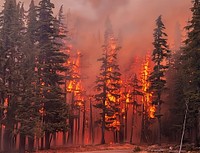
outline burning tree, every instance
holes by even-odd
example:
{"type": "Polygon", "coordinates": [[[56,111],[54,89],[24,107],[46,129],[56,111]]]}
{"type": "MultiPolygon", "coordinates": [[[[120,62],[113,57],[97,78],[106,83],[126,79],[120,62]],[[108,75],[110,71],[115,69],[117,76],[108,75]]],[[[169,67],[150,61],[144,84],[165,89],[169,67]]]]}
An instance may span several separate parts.
{"type": "Polygon", "coordinates": [[[109,19],[107,19],[106,24],[105,39],[105,43],[103,46],[103,57],[97,60],[102,62],[102,65],[100,69],[100,74],[97,78],[96,83],[97,83],[96,88],[99,93],[95,95],[95,96],[97,103],[95,107],[102,110],[101,115],[100,123],[101,125],[102,136],[101,140],[101,144],[105,144],[105,130],[113,130],[115,139],[117,140],[117,132],[118,134],[120,124],[119,119],[119,113],[120,100],[119,102],[120,94],[119,96],[120,90],[120,78],[119,67],[117,64],[117,52],[120,48],[116,46],[116,41],[113,37],[112,31],[112,27],[110,23],[109,19]]]}
{"type": "Polygon", "coordinates": [[[153,69],[153,71],[150,75],[149,80],[150,78],[150,91],[154,92],[153,93],[153,101],[152,103],[155,107],[156,105],[156,112],[155,117],[157,117],[158,121],[158,144],[161,145],[161,116],[162,118],[161,109],[161,104],[164,102],[161,100],[161,96],[166,84],[165,73],[169,66],[169,65],[168,61],[170,56],[170,52],[169,48],[167,44],[167,38],[166,40],[167,35],[164,31],[165,27],[162,21],[161,16],[159,16],[156,21],[156,26],[157,26],[154,30],[154,43],[153,41],[154,49],[152,55],[152,61],[153,61],[155,65],[153,69]]]}
{"type": "Polygon", "coordinates": [[[149,128],[150,124],[150,120],[151,118],[155,118],[155,107],[156,106],[152,105],[152,94],[150,90],[149,92],[150,84],[149,78],[150,74],[150,57],[147,55],[145,58],[144,64],[142,66],[141,78],[142,88],[143,97],[142,98],[142,121],[141,138],[141,142],[148,142],[150,138],[149,139],[150,134],[150,130],[149,128]]]}
{"type": "Polygon", "coordinates": [[[135,121],[135,114],[138,113],[138,109],[137,109],[140,105],[138,101],[138,96],[142,96],[141,87],[139,84],[141,84],[138,82],[141,82],[137,79],[137,75],[135,74],[130,83],[132,89],[130,93],[131,101],[130,103],[132,104],[132,109],[131,128],[130,143],[134,142],[133,141],[133,133],[135,121]]]}
{"type": "Polygon", "coordinates": [[[76,141],[80,142],[79,141],[80,134],[79,136],[80,130],[80,117],[81,109],[83,112],[83,117],[85,112],[84,106],[85,107],[84,93],[83,89],[82,84],[80,69],[80,59],[81,55],[80,52],[77,52],[75,57],[72,58],[72,56],[67,64],[70,68],[70,70],[66,77],[66,101],[70,106],[70,116],[69,121],[70,131],[68,140],[71,144],[72,143],[74,142],[74,138],[76,139],[78,136],[78,140],[76,141]]]}

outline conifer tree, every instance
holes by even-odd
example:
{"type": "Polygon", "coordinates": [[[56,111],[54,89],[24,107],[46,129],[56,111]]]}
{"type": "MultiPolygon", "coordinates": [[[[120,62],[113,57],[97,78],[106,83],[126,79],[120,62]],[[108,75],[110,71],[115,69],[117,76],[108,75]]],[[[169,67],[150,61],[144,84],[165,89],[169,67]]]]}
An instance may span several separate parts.
{"type": "Polygon", "coordinates": [[[167,38],[166,40],[167,34],[164,32],[165,28],[165,27],[162,21],[161,16],[159,16],[156,21],[156,27],[154,30],[154,35],[153,33],[154,38],[154,42],[153,43],[154,49],[152,55],[152,61],[153,61],[155,65],[153,69],[153,71],[150,75],[150,82],[151,84],[150,89],[153,93],[153,100],[152,104],[157,106],[157,109],[156,116],[158,120],[158,144],[161,145],[161,116],[162,118],[161,109],[161,105],[163,102],[161,97],[166,84],[165,73],[169,65],[168,66],[169,63],[170,51],[167,44],[167,38]]]}
{"type": "Polygon", "coordinates": [[[101,144],[105,144],[105,130],[113,130],[115,135],[119,130],[119,121],[118,117],[119,107],[120,103],[119,102],[120,94],[119,96],[120,84],[120,78],[121,74],[119,72],[119,67],[117,64],[117,52],[120,48],[115,44],[115,41],[113,35],[110,21],[107,18],[106,24],[105,39],[105,43],[103,46],[103,53],[102,58],[98,59],[98,61],[102,62],[102,65],[100,69],[100,74],[97,78],[96,83],[97,83],[96,87],[98,94],[95,95],[96,100],[98,103],[94,106],[97,108],[101,110],[102,112],[100,113],[101,117],[100,121],[102,134],[101,143],[101,144]]]}
{"type": "Polygon", "coordinates": [[[43,110],[44,108],[43,117],[43,123],[45,135],[45,148],[48,149],[50,148],[51,138],[53,134],[59,131],[63,131],[66,127],[67,107],[66,102],[65,104],[64,94],[60,86],[60,85],[64,84],[64,75],[61,73],[67,70],[63,65],[67,58],[67,55],[60,51],[61,43],[56,41],[63,36],[59,35],[58,23],[53,14],[52,8],[53,9],[55,5],[49,1],[51,0],[40,0],[38,10],[39,15],[38,26],[38,32],[39,36],[38,40],[39,44],[38,43],[39,53],[38,60],[39,64],[38,65],[39,83],[41,87],[41,91],[43,96],[41,103],[43,103],[43,110]]]}
{"type": "MultiPolygon", "coordinates": [[[[23,25],[22,28],[22,33],[24,36],[21,43],[22,57],[22,62],[20,70],[21,78],[21,99],[18,103],[19,106],[17,110],[17,115],[16,119],[20,124],[19,129],[20,139],[20,143],[19,141],[20,146],[19,148],[20,152],[24,152],[25,150],[25,144],[26,136],[28,139],[28,149],[29,151],[33,151],[34,147],[34,138],[38,136],[37,129],[40,124],[41,123],[39,110],[41,109],[41,104],[40,102],[41,94],[39,94],[39,90],[36,84],[38,80],[37,69],[36,65],[37,61],[36,62],[36,57],[38,53],[36,47],[37,35],[36,37],[37,22],[36,18],[37,16],[36,12],[36,8],[34,4],[34,1],[32,0],[30,5],[29,7],[27,19],[27,27],[26,29],[23,25]]],[[[18,19],[23,19],[22,11],[20,11],[22,16],[22,17],[18,19]]],[[[23,5],[20,10],[22,9],[23,11],[23,5]]]]}
{"type": "Polygon", "coordinates": [[[3,10],[1,14],[0,32],[1,34],[0,39],[2,47],[0,56],[2,60],[1,63],[2,84],[3,84],[1,92],[1,102],[2,106],[5,106],[2,113],[3,117],[1,120],[1,124],[5,124],[5,129],[3,139],[3,145],[4,151],[6,151],[11,152],[15,145],[15,139],[17,134],[16,131],[17,127],[17,123],[15,117],[19,99],[20,93],[20,82],[21,78],[19,69],[21,65],[21,52],[20,48],[21,38],[21,23],[19,22],[19,18],[20,14],[15,0],[6,0],[4,4],[3,10]]]}
{"type": "Polygon", "coordinates": [[[139,104],[138,100],[138,96],[142,96],[141,87],[139,84],[140,84],[140,82],[137,78],[137,77],[136,73],[132,79],[131,84],[132,89],[131,93],[132,107],[131,124],[131,131],[130,140],[130,144],[134,143],[133,142],[133,133],[135,121],[135,115],[138,115],[134,113],[138,113],[137,111],[137,107],[141,105],[139,104]]]}
{"type": "Polygon", "coordinates": [[[188,37],[185,41],[185,46],[183,49],[183,53],[181,58],[182,60],[184,73],[183,77],[184,81],[184,89],[185,101],[189,101],[189,102],[190,116],[191,114],[190,120],[193,126],[195,133],[196,138],[195,139],[195,144],[200,147],[200,132],[199,134],[200,126],[200,76],[200,50],[200,45],[199,43],[200,39],[199,34],[200,36],[200,1],[198,0],[194,0],[193,2],[193,6],[191,10],[192,12],[192,18],[189,24],[186,28],[188,31],[188,37]]]}

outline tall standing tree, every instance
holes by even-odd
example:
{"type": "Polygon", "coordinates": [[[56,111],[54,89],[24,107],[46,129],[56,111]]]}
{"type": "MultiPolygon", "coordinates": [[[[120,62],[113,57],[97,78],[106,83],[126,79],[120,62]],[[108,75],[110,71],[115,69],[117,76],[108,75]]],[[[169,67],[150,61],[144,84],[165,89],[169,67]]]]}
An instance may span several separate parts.
{"type": "Polygon", "coordinates": [[[199,42],[200,40],[199,34],[200,36],[200,1],[198,0],[194,0],[193,2],[193,6],[191,10],[192,12],[192,18],[189,24],[186,28],[188,31],[188,36],[186,40],[185,41],[185,45],[183,49],[183,53],[181,59],[182,59],[184,74],[184,89],[185,101],[189,101],[189,107],[191,116],[192,115],[190,119],[195,131],[195,144],[200,147],[200,95],[200,46],[199,42]]]}
{"type": "MultiPolygon", "coordinates": [[[[20,69],[21,77],[21,99],[18,104],[19,106],[17,110],[17,115],[16,119],[20,124],[19,129],[20,139],[20,143],[19,141],[20,146],[19,148],[20,152],[25,152],[26,136],[28,139],[28,149],[29,151],[33,151],[34,147],[34,139],[36,135],[37,139],[39,134],[37,130],[42,131],[38,129],[37,129],[40,124],[41,123],[39,110],[41,109],[41,105],[40,101],[41,95],[39,92],[39,90],[38,86],[36,86],[38,79],[36,63],[36,57],[38,53],[36,42],[37,42],[36,30],[37,28],[37,17],[36,8],[34,4],[34,1],[32,0],[29,7],[27,19],[27,27],[22,26],[22,33],[24,36],[22,40],[23,40],[21,44],[22,52],[22,64],[20,69]]],[[[20,17],[21,21],[23,18],[22,11],[20,11],[22,17],[20,17]]]]}
{"type": "Polygon", "coordinates": [[[138,115],[134,113],[138,113],[137,107],[141,105],[139,104],[138,100],[138,96],[142,96],[142,92],[141,91],[142,87],[140,86],[140,82],[137,78],[137,77],[136,73],[130,83],[131,84],[132,90],[130,94],[131,94],[131,98],[132,102],[131,101],[132,107],[131,123],[131,129],[130,142],[132,145],[133,141],[133,133],[135,121],[135,115],[138,115]]]}
{"type": "Polygon", "coordinates": [[[155,65],[153,69],[153,71],[150,75],[150,80],[151,86],[150,84],[150,89],[153,93],[153,100],[152,104],[156,106],[157,108],[156,116],[158,120],[158,144],[161,145],[161,116],[162,118],[161,110],[161,106],[163,102],[161,97],[164,89],[165,89],[166,80],[165,77],[165,73],[169,66],[170,51],[168,46],[166,36],[167,38],[167,34],[164,32],[165,28],[164,24],[163,24],[161,16],[159,16],[156,21],[156,27],[154,30],[154,35],[153,33],[154,38],[154,42],[153,43],[154,49],[152,55],[152,61],[153,61],[155,65]]]}
{"type": "Polygon", "coordinates": [[[117,134],[119,123],[118,117],[119,107],[119,102],[120,94],[119,96],[120,86],[120,78],[121,74],[119,72],[119,67],[117,64],[117,51],[120,49],[116,44],[113,36],[111,23],[110,22],[108,18],[106,21],[105,41],[103,47],[103,57],[97,60],[103,63],[102,64],[100,70],[100,74],[97,78],[96,83],[97,83],[96,88],[98,92],[95,96],[97,102],[99,102],[94,106],[97,108],[101,110],[102,112],[100,113],[101,117],[100,121],[101,127],[102,136],[101,139],[101,144],[105,144],[105,130],[109,129],[114,131],[114,134],[117,134]]]}
{"type": "Polygon", "coordinates": [[[19,19],[20,17],[20,12],[15,0],[6,0],[1,14],[0,26],[0,30],[1,52],[0,54],[1,58],[1,81],[2,85],[1,90],[1,124],[5,125],[3,140],[3,147],[4,151],[11,152],[15,145],[15,140],[17,133],[16,134],[17,124],[15,117],[19,99],[20,95],[20,82],[21,78],[20,74],[21,58],[22,53],[21,52],[21,46],[20,48],[22,34],[21,36],[21,23],[19,19]]]}
{"type": "Polygon", "coordinates": [[[53,12],[54,4],[49,1],[51,0],[42,0],[39,2],[38,13],[38,35],[39,33],[38,44],[39,51],[38,62],[39,84],[40,84],[43,97],[40,102],[43,103],[43,123],[45,135],[45,149],[49,149],[53,134],[59,131],[62,131],[66,129],[67,110],[67,106],[65,102],[65,97],[60,85],[64,84],[64,75],[61,73],[67,70],[63,65],[65,62],[68,56],[64,53],[60,51],[62,44],[58,40],[64,36],[59,34],[58,22],[54,16],[53,17],[53,12]]]}

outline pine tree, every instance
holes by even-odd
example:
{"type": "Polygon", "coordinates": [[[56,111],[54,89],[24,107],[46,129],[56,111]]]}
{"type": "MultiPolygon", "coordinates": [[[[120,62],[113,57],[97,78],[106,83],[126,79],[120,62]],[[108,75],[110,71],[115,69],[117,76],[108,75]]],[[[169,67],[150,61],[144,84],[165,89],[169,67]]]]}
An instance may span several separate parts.
{"type": "Polygon", "coordinates": [[[1,92],[1,102],[2,106],[5,106],[2,111],[3,118],[1,124],[3,123],[5,126],[5,130],[3,140],[4,150],[9,152],[10,151],[14,148],[15,144],[15,139],[17,134],[16,131],[17,127],[17,123],[15,117],[19,99],[20,93],[20,82],[21,78],[19,69],[21,65],[21,49],[20,51],[21,36],[22,28],[20,20],[19,22],[20,13],[15,0],[6,0],[4,4],[4,6],[3,10],[1,14],[1,23],[0,28],[1,37],[0,39],[2,47],[1,54],[1,60],[2,58],[1,64],[2,84],[3,84],[1,92]]]}
{"type": "MultiPolygon", "coordinates": [[[[25,28],[22,23],[22,34],[24,34],[24,38],[23,38],[21,43],[22,57],[22,63],[20,68],[21,80],[21,99],[18,103],[19,106],[17,110],[17,115],[16,119],[20,124],[19,128],[20,140],[20,146],[19,148],[20,152],[25,152],[25,144],[26,136],[28,139],[28,149],[29,151],[33,151],[34,147],[34,140],[35,136],[38,137],[37,128],[40,128],[37,126],[40,122],[41,123],[39,110],[41,109],[41,104],[40,102],[41,94],[39,94],[39,90],[36,84],[38,80],[38,78],[36,66],[36,57],[38,53],[36,46],[37,39],[36,32],[37,26],[36,13],[36,9],[34,3],[34,1],[32,0],[29,9],[27,19],[27,28],[25,28]]],[[[22,5],[20,10],[21,14],[20,21],[23,21],[23,5],[22,5]]]]}
{"type": "Polygon", "coordinates": [[[184,89],[185,101],[189,101],[189,107],[191,116],[192,115],[190,119],[192,124],[194,128],[196,138],[195,139],[195,144],[200,147],[200,132],[199,134],[200,126],[199,127],[200,119],[200,102],[200,76],[200,50],[199,52],[200,46],[199,42],[200,40],[199,36],[200,34],[200,1],[198,0],[194,0],[193,2],[193,6],[191,10],[192,12],[192,18],[189,24],[186,28],[188,31],[188,37],[185,41],[185,46],[183,49],[183,54],[181,58],[182,60],[184,72],[183,78],[184,80],[184,89]]]}
{"type": "Polygon", "coordinates": [[[43,96],[42,101],[44,110],[43,115],[43,123],[45,135],[45,148],[48,149],[50,148],[51,139],[52,135],[59,131],[62,131],[66,129],[67,107],[66,102],[65,104],[64,94],[60,86],[60,85],[64,84],[64,76],[61,72],[67,71],[63,65],[67,58],[67,55],[60,51],[61,44],[58,40],[63,37],[59,35],[58,21],[53,17],[53,13],[52,9],[54,8],[54,4],[49,1],[51,0],[42,0],[39,2],[38,13],[39,11],[38,30],[39,37],[38,39],[39,45],[38,43],[39,53],[38,60],[39,64],[38,71],[40,78],[41,91],[43,96]]]}
{"type": "Polygon", "coordinates": [[[131,101],[132,106],[132,110],[131,121],[131,131],[130,140],[130,144],[134,143],[133,142],[133,133],[135,121],[135,112],[138,113],[137,109],[138,105],[139,107],[140,105],[138,101],[138,96],[142,96],[141,88],[140,83],[141,82],[137,79],[137,75],[135,74],[130,84],[131,84],[132,89],[131,94],[130,92],[132,103],[131,101]]]}
{"type": "Polygon", "coordinates": [[[150,75],[150,82],[151,84],[150,89],[153,93],[153,105],[156,105],[157,107],[157,111],[156,116],[158,120],[158,144],[161,145],[161,116],[162,118],[161,109],[161,105],[163,102],[161,98],[163,91],[165,87],[166,82],[165,75],[166,70],[168,67],[169,62],[168,62],[170,55],[170,51],[168,48],[167,41],[166,36],[167,38],[167,34],[164,32],[165,28],[165,27],[162,21],[161,16],[159,16],[156,21],[156,27],[154,30],[154,40],[153,44],[154,48],[152,55],[152,61],[153,61],[155,65],[153,69],[153,71],[150,75]]]}
{"type": "Polygon", "coordinates": [[[97,83],[96,88],[98,92],[95,96],[97,102],[99,102],[94,106],[97,108],[101,110],[101,117],[100,121],[102,133],[101,144],[105,144],[105,130],[113,130],[115,137],[119,129],[119,112],[119,108],[120,104],[119,102],[120,94],[119,96],[120,84],[120,78],[121,74],[119,72],[119,67],[117,64],[117,52],[120,48],[116,46],[115,41],[112,35],[112,31],[110,22],[108,19],[106,22],[105,41],[105,43],[103,47],[103,53],[102,58],[98,59],[98,61],[102,62],[102,65],[100,69],[100,74],[97,78],[96,83],[97,83]]]}
{"type": "MultiPolygon", "coordinates": [[[[172,55],[171,60],[171,64],[168,71],[166,73],[166,79],[167,81],[166,85],[168,90],[167,92],[168,94],[166,98],[167,103],[169,107],[169,116],[164,117],[165,121],[164,122],[163,129],[163,133],[171,139],[169,140],[173,140],[178,141],[181,136],[182,127],[185,111],[184,89],[184,85],[183,76],[184,76],[183,69],[183,65],[180,59],[182,52],[182,50],[180,50],[173,54],[172,55]]],[[[189,129],[189,126],[186,127],[189,129]]]]}

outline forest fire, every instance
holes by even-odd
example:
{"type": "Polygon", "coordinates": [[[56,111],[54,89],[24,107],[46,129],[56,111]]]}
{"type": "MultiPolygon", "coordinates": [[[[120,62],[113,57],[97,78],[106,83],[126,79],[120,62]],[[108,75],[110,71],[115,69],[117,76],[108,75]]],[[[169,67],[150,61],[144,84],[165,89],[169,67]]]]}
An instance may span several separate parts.
{"type": "Polygon", "coordinates": [[[189,13],[184,13],[189,3],[178,0],[170,7],[162,7],[171,4],[166,0],[162,1],[163,5],[157,0],[146,7],[146,0],[116,0],[112,1],[102,0],[79,0],[82,2],[71,0],[60,0],[64,3],[59,10],[55,9],[58,2],[54,0],[39,0],[37,5],[31,0],[30,6],[17,0],[4,0],[0,14],[0,119],[0,152],[32,152],[62,146],[93,146],[109,143],[116,144],[128,143],[132,146],[136,144],[159,144],[167,140],[178,142],[181,135],[181,144],[186,140],[200,147],[200,131],[200,119],[199,110],[196,106],[200,96],[200,87],[198,63],[200,58],[197,52],[199,48],[198,43],[200,30],[198,25],[200,8],[200,0],[192,1],[192,17],[188,24],[184,44],[182,44],[182,33],[181,29],[189,13]],[[179,27],[173,27],[175,22],[180,22],[179,27]],[[183,133],[180,129],[184,118],[183,133]],[[65,13],[66,6],[71,8],[65,13]],[[173,21],[168,19],[173,16],[173,21]],[[187,108],[191,109],[188,114],[187,108]],[[147,54],[145,50],[150,50],[147,54]],[[163,16],[158,14],[162,12],[163,16]]]}

